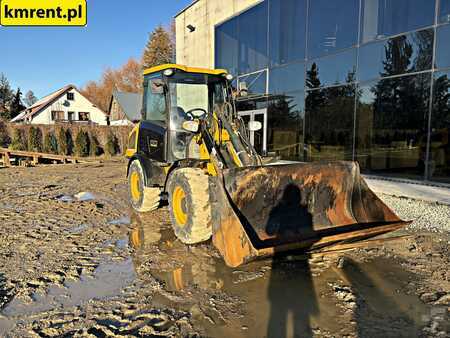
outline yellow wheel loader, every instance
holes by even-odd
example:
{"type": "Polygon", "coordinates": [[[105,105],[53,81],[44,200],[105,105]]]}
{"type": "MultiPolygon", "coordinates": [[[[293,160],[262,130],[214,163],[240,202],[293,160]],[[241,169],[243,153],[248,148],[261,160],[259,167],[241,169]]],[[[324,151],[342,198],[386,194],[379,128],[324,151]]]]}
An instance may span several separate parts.
{"type": "Polygon", "coordinates": [[[235,109],[235,93],[231,85],[232,76],[225,71],[194,68],[172,64],[167,64],[144,71],[144,96],[141,122],[130,133],[127,152],[129,192],[130,203],[137,212],[148,212],[168,203],[171,222],[177,238],[187,244],[199,243],[211,239],[228,266],[235,267],[253,259],[291,250],[306,252],[319,252],[394,231],[409,223],[400,219],[370,190],[360,174],[358,164],[353,162],[265,164],[250,142],[250,132],[262,128],[259,122],[244,123],[235,109]]]}

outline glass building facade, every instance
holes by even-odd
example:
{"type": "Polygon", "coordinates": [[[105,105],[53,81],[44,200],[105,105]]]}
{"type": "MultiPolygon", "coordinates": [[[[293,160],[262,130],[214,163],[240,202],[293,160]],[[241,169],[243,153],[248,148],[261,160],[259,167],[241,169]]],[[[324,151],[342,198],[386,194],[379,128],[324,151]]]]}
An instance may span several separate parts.
{"type": "Polygon", "coordinates": [[[238,103],[238,108],[246,119],[261,120],[264,124],[264,131],[254,137],[257,144],[265,143],[259,150],[275,153],[285,159],[304,161],[329,160],[356,160],[364,173],[450,183],[450,0],[266,0],[215,27],[215,67],[227,69],[236,76],[237,84],[245,82],[250,96],[238,103]]]}

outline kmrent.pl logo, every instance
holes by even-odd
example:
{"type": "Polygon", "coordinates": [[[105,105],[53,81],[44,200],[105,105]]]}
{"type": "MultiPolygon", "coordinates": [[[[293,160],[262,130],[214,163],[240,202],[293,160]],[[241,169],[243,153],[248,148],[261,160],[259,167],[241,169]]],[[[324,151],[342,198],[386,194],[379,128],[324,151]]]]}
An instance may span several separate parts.
{"type": "Polygon", "coordinates": [[[0,0],[0,25],[5,26],[85,26],[87,23],[87,7],[86,0],[0,0]]]}

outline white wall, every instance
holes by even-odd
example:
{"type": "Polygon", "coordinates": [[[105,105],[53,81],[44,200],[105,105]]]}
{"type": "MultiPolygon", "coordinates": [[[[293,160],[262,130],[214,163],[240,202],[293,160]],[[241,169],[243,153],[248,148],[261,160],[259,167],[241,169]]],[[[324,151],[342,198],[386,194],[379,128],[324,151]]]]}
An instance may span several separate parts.
{"type": "Polygon", "coordinates": [[[176,17],[176,63],[193,67],[214,68],[214,45],[215,25],[223,22],[235,15],[261,2],[263,0],[200,0],[176,17]],[[186,27],[190,24],[197,29],[191,33],[186,27]]]}
{"type": "Polygon", "coordinates": [[[74,120],[79,120],[79,112],[90,112],[90,121],[91,121],[100,125],[107,125],[107,117],[100,109],[96,107],[87,99],[79,92],[75,88],[68,91],[74,94],[74,100],[72,101],[67,100],[67,92],[45,109],[37,114],[33,116],[31,123],[34,124],[54,124],[55,121],[52,121],[51,111],[64,111],[64,119],[67,120],[68,118],[68,112],[71,111],[75,112],[74,116],[74,120]]]}

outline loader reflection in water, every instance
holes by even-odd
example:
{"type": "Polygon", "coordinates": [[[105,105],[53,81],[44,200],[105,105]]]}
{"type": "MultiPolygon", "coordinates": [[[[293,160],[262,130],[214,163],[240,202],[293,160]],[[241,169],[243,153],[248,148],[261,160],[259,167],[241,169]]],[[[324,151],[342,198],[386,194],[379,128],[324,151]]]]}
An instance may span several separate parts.
{"type": "Polygon", "coordinates": [[[163,226],[149,222],[147,216],[132,214],[132,222],[134,227],[129,234],[129,241],[131,246],[134,250],[133,261],[137,274],[142,276],[148,273],[164,284],[164,289],[171,292],[180,291],[192,285],[196,285],[205,290],[217,290],[223,287],[223,280],[216,276],[216,265],[209,260],[196,260],[190,261],[192,258],[186,250],[186,246],[177,240],[170,225],[163,226]],[[140,218],[145,217],[144,223],[140,218]]]}
{"type": "MultiPolygon", "coordinates": [[[[279,253],[271,260],[257,260],[235,269],[228,268],[209,245],[194,246],[187,250],[185,245],[176,239],[169,222],[164,220],[165,214],[158,216],[150,213],[131,217],[132,223],[129,235],[130,245],[133,249],[132,258],[137,277],[143,286],[143,292],[150,292],[151,306],[167,306],[189,312],[194,326],[204,329],[205,336],[242,338],[251,337],[276,337],[284,338],[322,336],[395,337],[418,337],[425,324],[422,317],[429,314],[429,310],[414,293],[408,294],[407,285],[418,278],[404,269],[400,261],[391,257],[375,257],[363,263],[346,256],[345,263],[340,268],[336,268],[336,258],[314,256],[308,260],[279,253]],[[161,288],[152,289],[156,280],[160,283],[161,288]]],[[[286,213],[302,222],[302,233],[312,233],[309,211],[299,203],[302,196],[298,190],[290,187],[281,192],[283,197],[271,213],[271,221],[266,223],[268,232],[289,231],[282,228],[282,214],[286,213]]]]}
{"type": "MultiPolygon", "coordinates": [[[[302,278],[295,277],[296,282],[291,289],[286,287],[280,295],[280,286],[284,281],[280,279],[290,278],[282,273],[287,269],[283,263],[285,254],[275,254],[272,261],[272,268],[268,290],[268,298],[270,302],[270,315],[267,333],[267,337],[313,337],[310,318],[319,312],[313,281],[308,260],[297,263],[297,267],[302,271],[302,278]]],[[[270,213],[266,228],[267,234],[271,236],[300,234],[306,237],[310,237],[314,234],[312,214],[308,210],[307,206],[302,205],[302,196],[299,188],[293,184],[288,184],[278,205],[274,207],[270,213]]]]}

